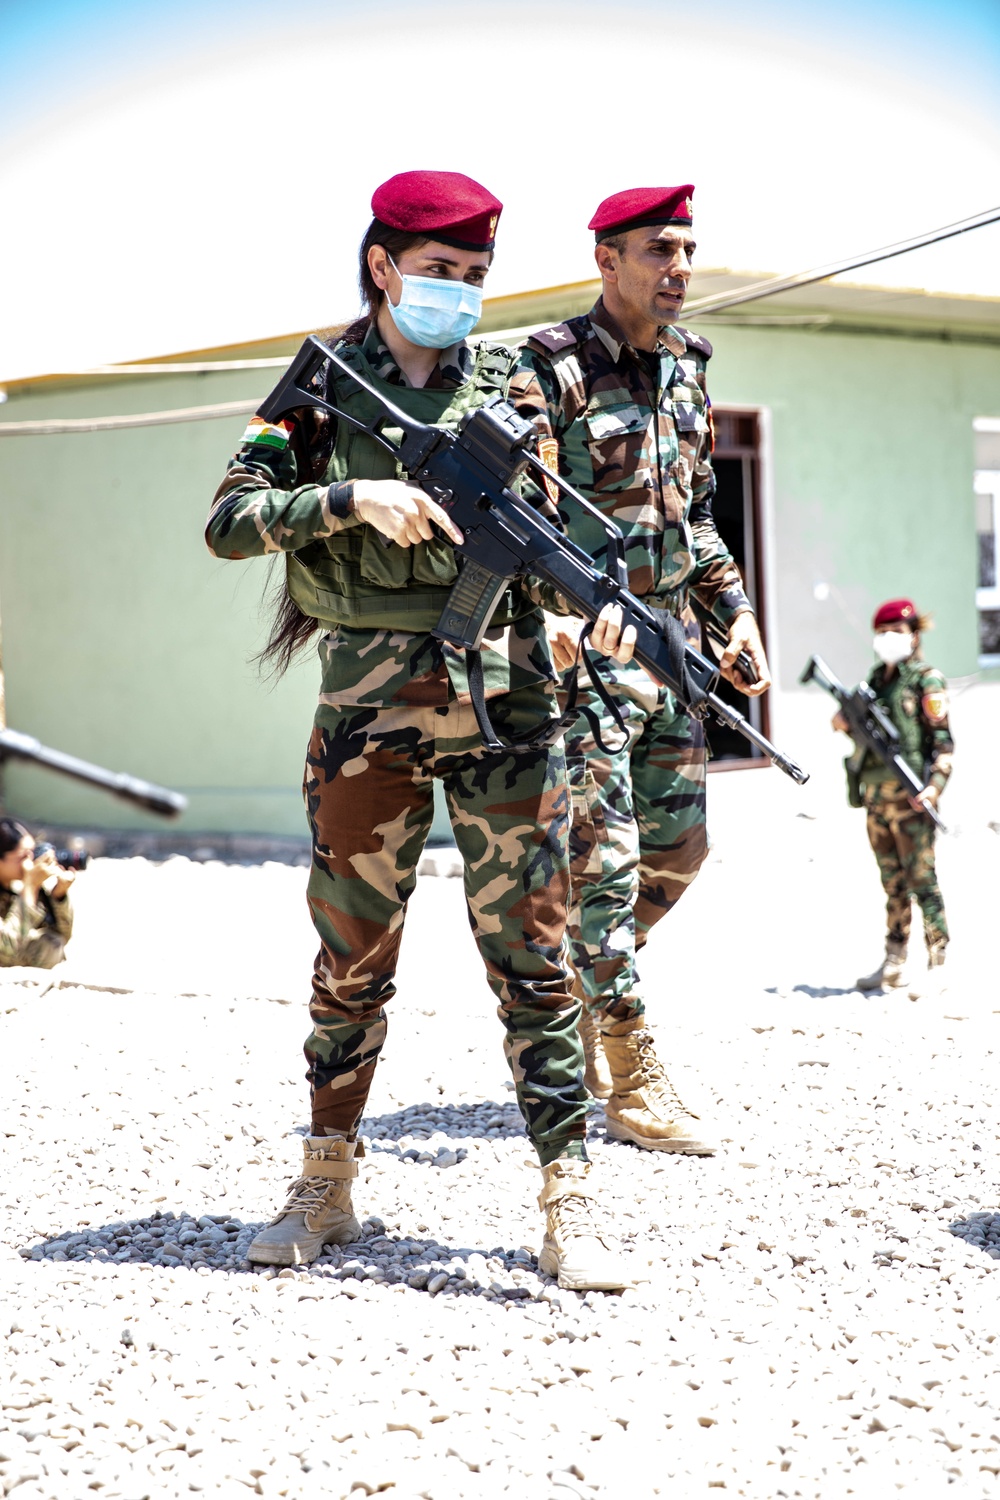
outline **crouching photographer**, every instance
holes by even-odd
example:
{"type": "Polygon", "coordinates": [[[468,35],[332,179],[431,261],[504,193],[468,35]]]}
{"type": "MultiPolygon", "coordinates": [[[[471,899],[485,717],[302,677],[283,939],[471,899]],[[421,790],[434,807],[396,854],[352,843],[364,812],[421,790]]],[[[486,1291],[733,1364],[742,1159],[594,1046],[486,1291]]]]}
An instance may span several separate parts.
{"type": "Polygon", "coordinates": [[[72,933],[73,915],[70,893],[78,869],[85,867],[87,855],[57,852],[50,844],[38,844],[24,825],[9,817],[0,817],[0,967],[18,966],[52,968],[65,958],[66,945],[72,933]],[[65,868],[62,860],[76,868],[65,868]]]}

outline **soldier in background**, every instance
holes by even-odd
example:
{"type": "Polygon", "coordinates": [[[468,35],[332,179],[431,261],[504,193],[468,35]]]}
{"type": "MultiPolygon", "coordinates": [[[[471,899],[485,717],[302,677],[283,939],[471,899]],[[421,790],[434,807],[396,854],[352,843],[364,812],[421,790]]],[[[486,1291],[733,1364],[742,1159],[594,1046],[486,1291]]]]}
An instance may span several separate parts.
{"type": "MultiPolygon", "coordinates": [[[[927,953],[927,975],[909,990],[912,999],[944,990],[943,969],[949,933],[935,866],[935,824],[921,810],[921,804],[936,808],[952,771],[953,741],[948,720],[947,684],[942,674],[920,658],[921,635],[932,623],[907,598],[884,602],[873,615],[874,649],[880,661],[867,677],[879,704],[899,733],[899,754],[925,784],[913,801],[884,764],[870,751],[860,766],[859,777],[867,819],[867,831],[886,897],[886,941],[883,961],[872,973],[858,978],[857,987],[864,991],[903,986],[911,925],[911,902],[916,899],[922,914],[927,953]]],[[[838,711],[832,720],[834,728],[847,733],[847,722],[838,711]]]]}
{"type": "Polygon", "coordinates": [[[49,969],[62,962],[73,928],[73,911],[69,893],[76,872],[58,867],[54,851],[48,849],[35,859],[35,839],[23,824],[8,816],[0,819],[0,967],[21,966],[49,969]]]}
{"type": "MultiPolygon", "coordinates": [[[[285,553],[287,586],[267,651],[281,665],[320,629],[321,691],[306,760],[304,789],[314,847],[307,895],[320,942],[313,978],[312,1032],[305,1045],[313,1111],[302,1171],[280,1213],[249,1247],[250,1260],[272,1264],[310,1263],[327,1243],[347,1243],[361,1236],[350,1193],[363,1150],[357,1134],[384,1038],[406,908],[432,819],[434,779],[444,787],[456,843],[463,857],[469,919],[499,1007],[518,1103],[542,1168],[546,1234],[538,1265],[569,1288],[618,1288],[629,1281],[597,1222],[585,1142],[587,1105],[575,1001],[565,960],[568,810],[562,747],[544,741],[522,754],[486,752],[471,704],[466,655],[432,636],[457,575],[458,529],[419,486],[398,478],[395,461],[371,439],[307,406],[274,425],[254,418],[212,504],[206,535],[211,552],[226,559],[285,553]]],[[[465,342],[479,315],[501,205],[485,188],[458,173],[407,172],[380,186],[371,201],[375,217],[361,245],[360,281],[367,312],[336,341],[339,356],[415,418],[456,429],[465,413],[507,390],[517,359],[503,346],[465,342]]],[[[526,586],[515,584],[492,616],[482,651],[483,681],[494,727],[510,740],[550,730],[555,680],[542,611],[526,586]]],[[[381,415],[374,399],[330,365],[323,396],[363,422],[381,415]]]]}
{"type": "MultiPolygon", "coordinates": [[[[743,693],[762,694],[770,682],[759,630],[736,565],[713,521],[712,427],[705,375],[711,344],[677,325],[692,270],[691,185],[628,190],[603,201],[590,223],[604,291],[591,312],[529,336],[511,395],[523,416],[536,420],[543,460],[602,510],[624,533],[629,589],[647,604],[683,617],[690,592],[729,634],[721,671],[743,693]],[[759,680],[751,688],[733,665],[742,648],[751,655],[759,680]]],[[[680,1099],[654,1052],[644,1013],[635,959],[651,931],[693,881],[707,853],[704,731],[636,661],[617,662],[601,673],[628,726],[625,744],[592,685],[583,684],[578,724],[566,734],[572,798],[570,950],[585,1008],[582,1029],[588,1056],[587,1085],[605,1099],[609,1134],[646,1148],[711,1155],[700,1124],[680,1099]]],[[[606,535],[593,517],[562,501],[560,516],[569,536],[603,566],[606,535]]],[[[580,622],[550,617],[550,634],[558,667],[572,665],[580,622]]]]}

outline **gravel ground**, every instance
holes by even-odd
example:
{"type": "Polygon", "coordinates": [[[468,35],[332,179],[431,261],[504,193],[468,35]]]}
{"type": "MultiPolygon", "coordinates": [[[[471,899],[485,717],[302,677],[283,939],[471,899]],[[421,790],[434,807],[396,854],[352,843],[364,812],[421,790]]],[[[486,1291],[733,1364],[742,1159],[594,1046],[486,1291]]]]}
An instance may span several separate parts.
{"type": "Polygon", "coordinates": [[[604,1200],[641,1282],[623,1295],[563,1293],[537,1273],[539,1183],[504,1074],[500,1031],[468,932],[457,879],[422,878],[411,910],[390,1036],[364,1128],[370,1148],[355,1195],[365,1237],[304,1271],[250,1270],[245,1247],[294,1174],[306,1121],[300,1050],[312,937],[303,909],[304,871],[290,866],[100,860],[79,883],[79,932],[68,964],[50,976],[8,971],[0,983],[4,1215],[0,1224],[3,1352],[0,1481],[19,1500],[186,1495],[465,1497],[698,1496],[712,1489],[748,1497],[1000,1494],[1000,1416],[996,1386],[996,1020],[995,908],[1000,842],[983,817],[943,843],[940,864],[956,937],[953,987],[942,1000],[912,1003],[899,993],[862,998],[851,979],[876,961],[881,927],[877,881],[860,822],[816,788],[799,797],[772,775],[713,777],[716,848],[698,883],[651,949],[645,970],[659,1048],[723,1142],[715,1159],[669,1158],[608,1142],[595,1104],[590,1133],[604,1200]]]}

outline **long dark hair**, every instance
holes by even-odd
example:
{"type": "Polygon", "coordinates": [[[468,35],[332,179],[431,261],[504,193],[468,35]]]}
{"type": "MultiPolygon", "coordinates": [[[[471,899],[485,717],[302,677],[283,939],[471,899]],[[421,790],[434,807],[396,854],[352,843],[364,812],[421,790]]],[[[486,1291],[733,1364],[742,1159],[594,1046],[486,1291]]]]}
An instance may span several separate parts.
{"type": "MultiPolygon", "coordinates": [[[[363,310],[361,316],[352,322],[322,330],[320,335],[328,343],[345,342],[361,344],[378,315],[385,294],[376,284],[368,262],[369,250],[375,245],[381,245],[396,262],[404,252],[428,242],[428,236],[396,229],[374,218],[359,247],[358,281],[363,310]]],[[[267,585],[273,596],[273,610],[268,640],[262,650],[252,658],[264,674],[278,680],[318,628],[318,622],[301,611],[286,592],[283,575],[267,585]]],[[[313,433],[314,441],[305,440],[314,479],[319,476],[329,459],[335,438],[331,423],[325,423],[313,433]]]]}
{"type": "Polygon", "coordinates": [[[30,835],[29,829],[15,819],[8,817],[0,817],[0,858],[15,850],[25,837],[30,835]]]}

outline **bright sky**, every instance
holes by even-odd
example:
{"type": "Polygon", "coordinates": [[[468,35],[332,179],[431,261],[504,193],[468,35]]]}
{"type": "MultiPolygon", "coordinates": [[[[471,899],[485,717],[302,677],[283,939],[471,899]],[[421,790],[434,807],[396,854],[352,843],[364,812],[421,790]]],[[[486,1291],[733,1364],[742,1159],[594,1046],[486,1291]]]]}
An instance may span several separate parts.
{"type": "MultiPolygon", "coordinates": [[[[128,0],[0,0],[0,201],[4,203],[0,376],[9,378],[281,334],[340,320],[356,311],[355,260],[374,186],[397,171],[421,166],[463,171],[483,181],[506,205],[487,296],[581,279],[593,274],[592,239],[584,227],[599,199],[626,186],[693,181],[700,264],[768,273],[801,270],[969,216],[1000,203],[1000,4],[993,0],[817,0],[811,5],[761,0],[752,8],[733,0],[532,0],[391,4],[384,0],[161,0],[148,8],[128,0]]],[[[1000,225],[859,273],[858,280],[1000,296],[1000,225]]]]}

